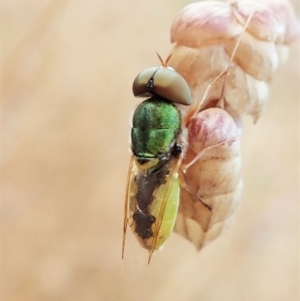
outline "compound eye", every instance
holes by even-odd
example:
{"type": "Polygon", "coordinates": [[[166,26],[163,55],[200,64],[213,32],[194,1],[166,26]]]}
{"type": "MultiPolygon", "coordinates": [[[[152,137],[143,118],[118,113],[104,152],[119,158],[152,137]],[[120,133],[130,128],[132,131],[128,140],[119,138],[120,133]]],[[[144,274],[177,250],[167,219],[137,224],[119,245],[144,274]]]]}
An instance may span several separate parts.
{"type": "Polygon", "coordinates": [[[134,96],[139,97],[147,97],[151,96],[155,94],[151,85],[153,82],[154,74],[161,68],[159,67],[154,67],[143,70],[139,73],[134,80],[132,88],[134,96]]]}
{"type": "Polygon", "coordinates": [[[154,95],[158,95],[163,97],[173,102],[185,105],[190,105],[192,102],[192,98],[190,89],[187,83],[183,77],[172,68],[168,67],[153,67],[148,69],[147,69],[138,74],[133,83],[133,92],[134,96],[142,97],[146,97],[154,95]]]}

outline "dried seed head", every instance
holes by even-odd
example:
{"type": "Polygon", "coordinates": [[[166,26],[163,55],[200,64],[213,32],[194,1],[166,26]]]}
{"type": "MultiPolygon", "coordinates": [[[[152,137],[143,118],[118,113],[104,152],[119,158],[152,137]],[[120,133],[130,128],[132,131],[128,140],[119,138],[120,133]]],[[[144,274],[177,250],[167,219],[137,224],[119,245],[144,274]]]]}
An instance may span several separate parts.
{"type": "MultiPolygon", "coordinates": [[[[190,240],[198,249],[209,241],[217,237],[232,220],[241,198],[242,188],[240,142],[241,122],[240,116],[244,114],[251,115],[255,121],[259,118],[266,104],[269,92],[268,84],[283,57],[287,57],[287,43],[291,42],[300,32],[300,25],[288,0],[263,0],[261,1],[250,1],[234,2],[204,1],[190,4],[179,13],[171,27],[171,40],[174,44],[169,64],[187,80],[192,92],[193,104],[203,103],[200,110],[190,121],[187,126],[189,134],[189,147],[183,163],[187,165],[201,154],[201,158],[186,170],[185,179],[191,193],[185,189],[181,189],[181,201],[175,229],[178,233],[190,240]],[[223,80],[217,81],[210,89],[207,97],[203,100],[207,88],[223,70],[229,70],[223,80]],[[228,142],[212,149],[208,147],[224,141],[228,142]],[[222,102],[223,110],[216,107],[222,102]]],[[[184,116],[188,111],[184,106],[178,106],[184,116]]]]}

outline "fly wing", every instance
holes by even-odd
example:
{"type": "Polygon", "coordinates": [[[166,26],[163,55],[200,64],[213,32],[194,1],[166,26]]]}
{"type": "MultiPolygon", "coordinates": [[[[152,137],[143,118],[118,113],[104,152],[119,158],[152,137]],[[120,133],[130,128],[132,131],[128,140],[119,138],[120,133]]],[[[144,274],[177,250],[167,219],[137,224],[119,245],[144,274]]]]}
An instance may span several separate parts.
{"type": "Polygon", "coordinates": [[[150,262],[153,252],[161,248],[165,242],[172,232],[175,224],[177,215],[180,198],[180,186],[178,176],[178,171],[182,161],[182,154],[180,158],[171,162],[171,166],[165,183],[159,187],[155,193],[154,201],[151,205],[150,209],[150,213],[156,217],[156,221],[153,227],[153,237],[149,239],[145,242],[146,247],[149,251],[149,256],[148,263],[150,262]]]}
{"type": "Polygon", "coordinates": [[[124,209],[123,240],[122,255],[124,258],[126,235],[128,236],[127,227],[129,226],[137,242],[145,249],[149,251],[148,263],[149,263],[153,252],[161,248],[172,232],[176,221],[180,198],[180,186],[178,176],[178,170],[182,160],[182,156],[178,159],[172,159],[165,168],[156,172],[140,170],[136,164],[132,155],[130,162],[127,180],[126,194],[125,198],[124,209]],[[138,223],[134,215],[138,215],[142,218],[154,217],[154,223],[149,225],[141,223],[143,222],[138,223]],[[143,234],[147,229],[152,233],[150,237],[143,238],[143,234]],[[145,204],[143,202],[145,198],[148,202],[147,209],[144,208],[145,204]],[[153,185],[158,187],[153,189],[153,185]]]}
{"type": "Polygon", "coordinates": [[[130,194],[131,196],[130,190],[131,184],[134,178],[133,161],[133,156],[131,156],[129,166],[127,178],[126,191],[125,195],[124,208],[124,212],[123,231],[122,252],[122,258],[124,258],[125,245],[127,228],[130,216],[128,215],[129,211],[129,204],[130,194]]]}

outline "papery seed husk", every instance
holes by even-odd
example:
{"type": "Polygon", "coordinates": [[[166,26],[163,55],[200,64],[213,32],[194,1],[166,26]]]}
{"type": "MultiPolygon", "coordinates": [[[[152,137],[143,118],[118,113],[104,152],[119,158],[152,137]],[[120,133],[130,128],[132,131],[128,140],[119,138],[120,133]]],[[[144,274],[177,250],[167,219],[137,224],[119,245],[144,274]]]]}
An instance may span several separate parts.
{"type": "Polygon", "coordinates": [[[216,1],[204,1],[200,2],[196,2],[186,6],[178,15],[173,22],[171,29],[171,43],[175,42],[179,45],[185,45],[191,47],[198,47],[208,40],[217,40],[221,38],[231,37],[237,35],[242,31],[242,27],[238,22],[232,12],[231,6],[227,3],[216,1]]]}
{"type": "MultiPolygon", "coordinates": [[[[252,76],[257,80],[269,82],[271,80],[274,73],[278,69],[279,61],[278,56],[275,44],[272,42],[268,42],[256,39],[251,35],[245,32],[240,42],[237,50],[233,59],[233,61],[240,67],[248,74],[252,76]]],[[[235,46],[238,42],[238,37],[233,37],[233,38],[220,41],[220,43],[224,44],[226,48],[227,53],[231,55],[233,51],[235,46]]]]}
{"type": "MultiPolygon", "coordinates": [[[[248,114],[252,116],[254,120],[258,119],[266,104],[268,96],[268,87],[266,83],[258,80],[249,75],[241,68],[234,63],[231,64],[229,56],[222,45],[210,45],[199,49],[191,48],[184,46],[177,46],[173,48],[170,64],[175,70],[183,76],[191,88],[193,101],[195,103],[199,103],[203,100],[203,96],[207,88],[221,72],[227,69],[229,65],[231,66],[229,75],[227,77],[225,85],[225,100],[230,106],[240,114],[248,114]]],[[[203,102],[202,109],[216,105],[216,103],[222,95],[223,80],[219,80],[211,89],[207,97],[203,102]]],[[[188,108],[183,108],[183,114],[184,116],[188,108]]]]}

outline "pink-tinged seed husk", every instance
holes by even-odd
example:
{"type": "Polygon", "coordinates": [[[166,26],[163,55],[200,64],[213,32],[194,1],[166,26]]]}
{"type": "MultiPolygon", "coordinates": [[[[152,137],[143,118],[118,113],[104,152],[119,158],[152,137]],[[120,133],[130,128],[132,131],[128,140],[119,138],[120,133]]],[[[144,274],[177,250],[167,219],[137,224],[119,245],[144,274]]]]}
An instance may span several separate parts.
{"type": "Polygon", "coordinates": [[[199,153],[208,146],[212,146],[222,142],[227,142],[223,145],[220,145],[205,152],[203,156],[186,171],[185,178],[186,182],[192,191],[198,195],[207,205],[211,206],[212,211],[205,207],[198,199],[194,197],[185,189],[181,189],[181,199],[178,218],[175,228],[176,231],[193,242],[199,250],[206,243],[217,237],[228,224],[231,221],[241,199],[242,188],[241,171],[240,139],[239,126],[227,112],[219,108],[211,108],[200,112],[188,123],[189,140],[190,142],[186,157],[182,165],[187,164],[199,153]]]}
{"type": "MultiPolygon", "coordinates": [[[[280,23],[284,25],[285,29],[284,36],[282,43],[287,45],[289,44],[300,35],[300,22],[296,15],[292,5],[289,0],[260,0],[259,2],[263,5],[265,5],[280,22],[280,23]]],[[[259,27],[258,30],[256,31],[259,31],[259,27]]]]}

